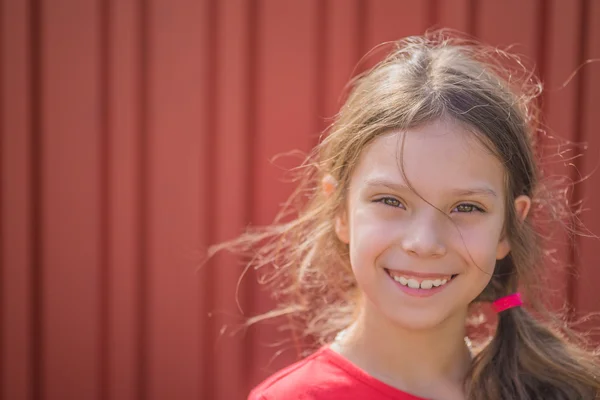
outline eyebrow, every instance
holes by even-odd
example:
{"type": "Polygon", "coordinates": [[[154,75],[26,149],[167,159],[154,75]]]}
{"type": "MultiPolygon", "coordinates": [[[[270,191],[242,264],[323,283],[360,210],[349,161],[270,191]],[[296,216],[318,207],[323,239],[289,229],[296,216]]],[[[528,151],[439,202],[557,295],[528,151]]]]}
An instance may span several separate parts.
{"type": "MultiPolygon", "coordinates": [[[[459,188],[450,190],[450,193],[457,196],[479,196],[498,197],[497,193],[492,189],[483,185],[482,187],[464,188],[459,188]]],[[[392,190],[400,192],[410,190],[408,191],[413,191],[409,187],[402,183],[397,183],[389,181],[384,179],[375,178],[373,179],[368,179],[364,182],[366,187],[386,187],[392,190]]]]}

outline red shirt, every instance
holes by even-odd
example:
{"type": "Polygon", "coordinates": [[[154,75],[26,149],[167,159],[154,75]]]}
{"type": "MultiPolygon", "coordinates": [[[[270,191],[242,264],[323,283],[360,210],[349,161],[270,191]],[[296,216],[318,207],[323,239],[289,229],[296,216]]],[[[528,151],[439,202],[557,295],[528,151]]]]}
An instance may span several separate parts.
{"type": "Polygon", "coordinates": [[[390,400],[425,400],[392,387],[374,378],[328,347],[323,347],[319,351],[304,359],[276,373],[263,382],[250,393],[248,400],[315,400],[346,399],[375,400],[379,399],[390,400]]]}

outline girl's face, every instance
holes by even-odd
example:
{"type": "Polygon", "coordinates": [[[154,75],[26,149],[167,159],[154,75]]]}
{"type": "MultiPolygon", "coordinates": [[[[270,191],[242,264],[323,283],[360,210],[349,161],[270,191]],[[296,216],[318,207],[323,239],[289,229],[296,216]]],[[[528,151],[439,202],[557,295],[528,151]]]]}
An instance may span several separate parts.
{"type": "MultiPolygon", "coordinates": [[[[351,178],[346,211],[336,219],[336,232],[341,241],[349,244],[350,260],[357,282],[363,293],[366,308],[375,310],[393,322],[410,329],[428,329],[436,326],[453,316],[463,318],[469,305],[483,290],[490,280],[496,261],[508,255],[511,246],[503,235],[505,209],[504,168],[500,161],[493,155],[463,126],[447,120],[440,120],[403,132],[394,132],[377,138],[364,150],[351,178]],[[401,161],[408,180],[414,191],[409,188],[401,173],[401,161]],[[403,160],[399,159],[404,138],[403,160]]],[[[530,199],[522,195],[516,201],[517,213],[524,217],[529,209],[530,199]]]]}

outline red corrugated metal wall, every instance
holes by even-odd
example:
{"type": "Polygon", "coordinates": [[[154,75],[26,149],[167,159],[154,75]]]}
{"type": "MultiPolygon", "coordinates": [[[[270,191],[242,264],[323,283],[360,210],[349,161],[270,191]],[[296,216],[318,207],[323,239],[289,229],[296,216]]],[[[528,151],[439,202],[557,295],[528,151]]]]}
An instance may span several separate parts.
{"type": "MultiPolygon", "coordinates": [[[[269,163],[273,155],[295,149],[307,151],[338,106],[338,98],[360,56],[377,43],[421,32],[434,25],[462,29],[494,45],[520,44],[514,49],[534,59],[548,89],[544,105],[549,125],[562,137],[590,142],[586,156],[573,161],[584,175],[598,165],[600,113],[600,65],[586,64],[563,89],[562,84],[587,59],[600,58],[600,0],[438,0],[420,1],[400,0],[1,0],[0,5],[0,174],[1,178],[0,215],[0,400],[242,399],[252,385],[296,356],[289,350],[274,358],[277,327],[267,324],[234,334],[240,321],[234,294],[241,266],[228,255],[219,255],[208,267],[194,271],[209,244],[236,236],[248,223],[267,224],[292,187],[282,181],[281,165],[292,166],[290,161],[269,163]]],[[[600,311],[598,241],[579,238],[577,250],[562,246],[561,260],[575,260],[578,280],[558,271],[553,278],[559,302],[567,298],[580,312],[600,311]]],[[[575,195],[592,208],[583,218],[590,230],[600,234],[600,176],[598,172],[576,188],[575,195]]],[[[245,313],[251,316],[270,307],[250,273],[241,285],[239,296],[245,313]]]]}

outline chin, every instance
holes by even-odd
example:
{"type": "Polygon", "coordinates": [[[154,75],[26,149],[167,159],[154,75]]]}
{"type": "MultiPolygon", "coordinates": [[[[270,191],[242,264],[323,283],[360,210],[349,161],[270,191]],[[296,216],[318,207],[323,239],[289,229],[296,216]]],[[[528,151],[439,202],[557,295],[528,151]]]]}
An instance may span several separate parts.
{"type": "Polygon", "coordinates": [[[447,309],[417,309],[413,307],[397,307],[393,309],[386,308],[388,309],[382,310],[385,317],[393,324],[403,329],[418,331],[435,329],[443,325],[452,319],[453,313],[447,309]]]}

